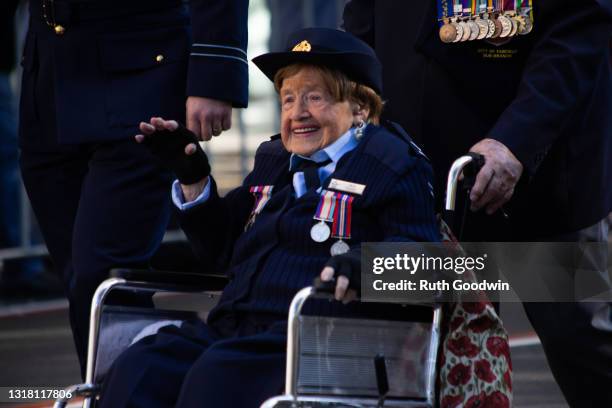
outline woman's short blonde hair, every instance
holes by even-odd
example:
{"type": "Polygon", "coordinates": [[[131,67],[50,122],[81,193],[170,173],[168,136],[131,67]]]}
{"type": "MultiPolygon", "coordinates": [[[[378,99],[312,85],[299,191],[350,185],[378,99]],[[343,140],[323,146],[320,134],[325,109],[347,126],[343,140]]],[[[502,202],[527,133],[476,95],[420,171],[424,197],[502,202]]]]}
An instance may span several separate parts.
{"type": "Polygon", "coordinates": [[[372,88],[355,82],[348,78],[345,74],[338,70],[316,65],[304,64],[293,64],[280,69],[274,76],[274,87],[279,94],[284,80],[296,74],[301,70],[306,67],[312,68],[320,73],[326,87],[336,102],[347,101],[357,103],[360,107],[369,109],[368,120],[372,123],[378,125],[383,108],[383,102],[381,98],[372,88]]]}

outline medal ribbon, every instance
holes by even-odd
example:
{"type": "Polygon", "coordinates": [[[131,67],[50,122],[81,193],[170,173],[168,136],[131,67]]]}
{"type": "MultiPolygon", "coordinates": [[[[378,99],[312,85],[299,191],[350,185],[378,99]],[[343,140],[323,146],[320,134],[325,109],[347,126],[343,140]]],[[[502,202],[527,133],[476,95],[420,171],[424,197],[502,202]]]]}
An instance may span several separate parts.
{"type": "Polygon", "coordinates": [[[323,190],[321,194],[319,203],[316,210],[315,216],[313,217],[315,220],[332,222],[334,218],[334,215],[336,207],[336,193],[328,190],[323,190]]]}
{"type": "Polygon", "coordinates": [[[347,194],[335,193],[338,211],[335,212],[333,221],[332,232],[332,237],[342,239],[351,239],[351,225],[353,196],[347,194]]]}
{"type": "Polygon", "coordinates": [[[466,0],[455,0],[453,3],[453,7],[454,15],[457,16],[461,16],[462,13],[464,8],[463,3],[466,0]]]}
{"type": "Polygon", "coordinates": [[[464,17],[467,16],[469,16],[468,17],[472,15],[473,7],[472,9],[473,4],[472,0],[462,0],[462,14],[464,17]]]}
{"type": "Polygon", "coordinates": [[[450,18],[453,14],[455,0],[437,0],[438,16],[439,25],[442,26],[448,18],[450,18]]]}
{"type": "Polygon", "coordinates": [[[487,8],[487,1],[485,0],[478,0],[476,2],[474,14],[481,14],[486,12],[487,8]]]}
{"type": "Polygon", "coordinates": [[[519,7],[517,7],[521,10],[519,12],[529,18],[533,24],[534,19],[533,18],[533,0],[519,0],[520,4],[521,3],[519,7]],[[528,10],[528,14],[523,12],[523,10],[528,10]]]}
{"type": "Polygon", "coordinates": [[[250,191],[255,198],[255,203],[253,209],[251,213],[252,216],[259,214],[271,197],[271,194],[273,187],[272,185],[267,185],[263,186],[254,186],[250,187],[250,191]]]}

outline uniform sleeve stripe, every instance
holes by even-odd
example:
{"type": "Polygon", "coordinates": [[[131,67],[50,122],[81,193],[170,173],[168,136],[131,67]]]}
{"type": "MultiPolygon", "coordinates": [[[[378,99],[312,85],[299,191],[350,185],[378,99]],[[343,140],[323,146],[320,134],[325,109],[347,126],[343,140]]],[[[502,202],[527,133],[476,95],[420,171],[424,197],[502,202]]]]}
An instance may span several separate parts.
{"type": "Polygon", "coordinates": [[[247,65],[248,65],[248,61],[246,59],[234,56],[224,55],[205,53],[197,53],[193,52],[189,55],[193,56],[206,57],[215,57],[220,58],[233,59],[241,62],[247,65]]]}
{"type": "Polygon", "coordinates": [[[230,50],[236,51],[244,55],[245,59],[247,57],[247,53],[242,49],[237,47],[226,46],[214,44],[213,44],[194,43],[192,47],[206,47],[230,50]]]}

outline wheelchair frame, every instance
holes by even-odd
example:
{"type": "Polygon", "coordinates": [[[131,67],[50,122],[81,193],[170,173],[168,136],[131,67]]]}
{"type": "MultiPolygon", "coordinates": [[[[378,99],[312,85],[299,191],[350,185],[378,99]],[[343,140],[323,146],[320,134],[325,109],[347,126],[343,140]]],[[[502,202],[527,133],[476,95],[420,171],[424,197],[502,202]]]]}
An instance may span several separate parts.
{"type": "MultiPolygon", "coordinates": [[[[284,395],[271,398],[264,402],[261,408],[273,408],[283,406],[295,408],[305,406],[309,403],[316,403],[341,404],[348,407],[379,407],[380,401],[372,398],[358,398],[335,396],[306,396],[298,394],[299,360],[299,353],[301,333],[300,317],[302,308],[306,301],[311,298],[331,298],[333,295],[322,292],[311,286],[302,289],[297,293],[290,304],[288,320],[286,372],[285,377],[285,391],[284,395]]],[[[437,359],[438,345],[441,333],[440,329],[442,314],[440,305],[434,305],[428,357],[428,375],[426,384],[427,394],[425,400],[404,400],[384,399],[384,406],[408,408],[417,407],[433,407],[435,396],[435,381],[436,373],[435,366],[437,359]]]]}
{"type": "MultiPolygon", "coordinates": [[[[90,314],[90,330],[88,340],[86,372],[85,383],[70,386],[64,389],[70,397],[58,398],[52,408],[65,408],[69,400],[75,397],[84,397],[83,408],[92,408],[100,387],[94,383],[95,368],[102,311],[107,294],[114,289],[141,289],[158,292],[213,292],[221,290],[227,281],[225,277],[214,275],[175,273],[152,273],[145,271],[118,269],[111,271],[111,277],[100,284],[96,290],[92,299],[90,314]]],[[[264,402],[261,408],[287,407],[296,408],[308,407],[308,403],[336,404],[346,407],[380,407],[380,401],[370,398],[356,398],[333,396],[300,396],[297,391],[299,359],[300,334],[299,321],[302,307],[308,298],[324,296],[315,287],[306,287],[299,291],[291,302],[288,319],[287,350],[287,358],[285,380],[285,392],[282,396],[273,397],[264,402]]],[[[437,347],[431,347],[440,341],[441,305],[433,305],[432,331],[428,361],[430,373],[427,379],[427,394],[424,401],[395,400],[386,400],[383,406],[394,407],[436,407],[435,394],[437,347]]],[[[455,209],[458,180],[460,175],[467,166],[473,163],[477,166],[482,166],[482,156],[470,153],[457,159],[452,165],[448,175],[446,193],[444,218],[452,216],[455,209]]]]}

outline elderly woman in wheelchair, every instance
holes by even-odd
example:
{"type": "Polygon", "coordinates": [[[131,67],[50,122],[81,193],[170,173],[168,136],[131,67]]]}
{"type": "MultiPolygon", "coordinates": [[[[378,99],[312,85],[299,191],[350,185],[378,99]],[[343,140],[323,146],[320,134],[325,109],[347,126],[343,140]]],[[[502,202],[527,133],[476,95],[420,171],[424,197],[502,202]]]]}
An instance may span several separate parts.
{"type": "Polygon", "coordinates": [[[357,302],[347,303],[355,297],[354,284],[359,280],[361,242],[388,241],[440,241],[430,184],[432,172],[427,160],[398,125],[381,122],[381,67],[372,49],[348,33],[326,29],[304,29],[289,38],[287,51],[259,56],[252,61],[273,81],[281,102],[281,133],[258,147],[254,167],[241,186],[220,198],[205,154],[192,134],[174,121],[155,118],[139,126],[142,134],[135,137],[178,175],[172,191],[182,227],[208,271],[224,271],[231,279],[207,321],[166,327],[134,344],[118,358],[104,381],[100,403],[102,407],[255,407],[283,390],[287,334],[286,324],[289,305],[293,296],[319,276],[323,282],[335,279],[335,298],[343,302],[314,301],[307,308],[323,315],[354,315],[363,306],[357,302]]]}

